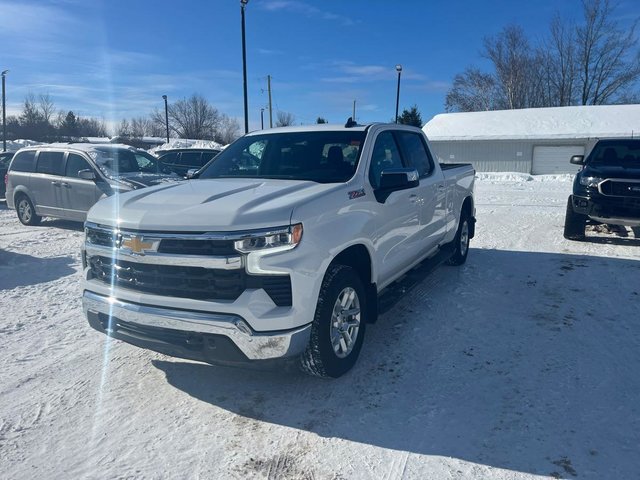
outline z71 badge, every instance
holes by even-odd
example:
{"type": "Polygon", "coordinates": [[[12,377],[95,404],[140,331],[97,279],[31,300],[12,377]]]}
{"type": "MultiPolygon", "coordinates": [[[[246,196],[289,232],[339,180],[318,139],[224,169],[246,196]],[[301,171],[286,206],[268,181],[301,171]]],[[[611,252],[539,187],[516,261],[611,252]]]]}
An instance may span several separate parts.
{"type": "Polygon", "coordinates": [[[361,189],[357,190],[348,192],[348,195],[349,199],[354,199],[365,196],[365,192],[364,189],[361,189]]]}

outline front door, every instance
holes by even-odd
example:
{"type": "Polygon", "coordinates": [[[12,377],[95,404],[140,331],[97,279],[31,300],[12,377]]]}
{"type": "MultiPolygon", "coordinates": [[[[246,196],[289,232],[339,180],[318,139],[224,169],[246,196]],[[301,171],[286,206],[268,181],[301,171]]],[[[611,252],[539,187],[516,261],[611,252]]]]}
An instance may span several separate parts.
{"type": "MultiPolygon", "coordinates": [[[[415,259],[419,241],[420,222],[419,213],[419,196],[416,188],[403,190],[391,193],[384,203],[377,202],[375,206],[376,226],[376,231],[374,239],[375,249],[378,255],[379,278],[384,279],[384,283],[378,286],[383,287],[409,266],[415,259]]],[[[369,168],[369,179],[374,191],[379,185],[382,170],[392,168],[404,168],[408,166],[403,160],[396,141],[391,131],[383,131],[376,138],[369,168]]]]}

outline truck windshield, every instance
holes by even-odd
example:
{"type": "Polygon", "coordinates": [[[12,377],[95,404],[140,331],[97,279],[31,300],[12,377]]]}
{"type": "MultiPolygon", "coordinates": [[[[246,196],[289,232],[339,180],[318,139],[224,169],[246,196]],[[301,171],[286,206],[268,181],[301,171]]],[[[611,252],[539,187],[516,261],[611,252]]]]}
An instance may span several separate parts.
{"type": "Polygon", "coordinates": [[[277,133],[246,136],[236,141],[223,151],[201,171],[198,178],[216,178],[241,177],[298,180],[306,180],[321,183],[338,183],[345,182],[353,176],[357,167],[365,135],[364,131],[316,131],[312,132],[277,133]]]}
{"type": "Polygon", "coordinates": [[[640,167],[640,140],[610,140],[598,142],[589,156],[588,163],[592,165],[601,165],[631,167],[636,168],[640,167]]]}

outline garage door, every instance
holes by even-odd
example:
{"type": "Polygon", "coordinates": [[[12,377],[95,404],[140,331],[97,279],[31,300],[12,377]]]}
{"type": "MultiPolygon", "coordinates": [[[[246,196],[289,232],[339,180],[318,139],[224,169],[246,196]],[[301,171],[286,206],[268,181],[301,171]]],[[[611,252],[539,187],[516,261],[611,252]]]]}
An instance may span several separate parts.
{"type": "Polygon", "coordinates": [[[580,167],[569,162],[572,155],[584,155],[584,146],[535,146],[533,151],[532,174],[536,175],[543,174],[574,173],[578,171],[580,167]]]}

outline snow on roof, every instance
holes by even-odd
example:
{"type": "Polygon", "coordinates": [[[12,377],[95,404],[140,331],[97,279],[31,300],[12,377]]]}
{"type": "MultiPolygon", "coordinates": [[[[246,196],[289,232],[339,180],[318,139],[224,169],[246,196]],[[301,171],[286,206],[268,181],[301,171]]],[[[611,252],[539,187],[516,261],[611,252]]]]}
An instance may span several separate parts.
{"type": "Polygon", "coordinates": [[[527,139],[593,138],[631,136],[640,136],[640,105],[609,105],[605,106],[579,106],[510,110],[438,114],[422,128],[428,138],[435,141],[452,140],[527,139]]]}
{"type": "Polygon", "coordinates": [[[150,149],[149,152],[156,152],[164,150],[182,148],[206,148],[222,150],[226,146],[212,140],[177,139],[173,138],[175,139],[170,139],[170,142],[166,143],[154,148],[150,149]]]}

